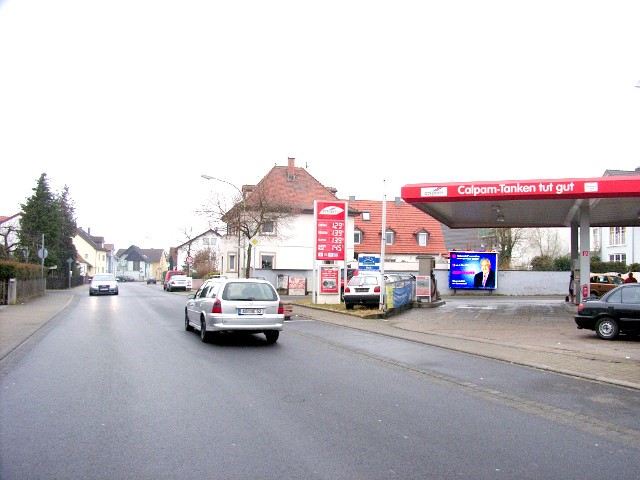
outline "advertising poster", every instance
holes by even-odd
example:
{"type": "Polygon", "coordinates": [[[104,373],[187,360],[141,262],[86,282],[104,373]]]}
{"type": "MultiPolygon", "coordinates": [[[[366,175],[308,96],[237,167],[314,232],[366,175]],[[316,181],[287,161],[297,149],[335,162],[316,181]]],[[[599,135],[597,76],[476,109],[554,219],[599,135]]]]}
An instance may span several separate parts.
{"type": "Polygon", "coordinates": [[[373,271],[377,272],[380,271],[380,254],[364,254],[362,253],[358,255],[358,267],[359,271],[373,271]]]}
{"type": "Polygon", "coordinates": [[[339,268],[328,268],[320,267],[320,294],[337,294],[339,291],[339,268]]]}
{"type": "Polygon", "coordinates": [[[306,277],[300,277],[290,276],[289,279],[288,289],[289,295],[306,295],[306,277]]]}
{"type": "Polygon", "coordinates": [[[429,297],[431,293],[431,278],[428,276],[416,276],[416,296],[421,297],[429,297]]]}
{"type": "Polygon", "coordinates": [[[498,254],[494,252],[466,251],[450,251],[450,264],[449,287],[453,289],[496,289],[498,285],[498,254]]]}

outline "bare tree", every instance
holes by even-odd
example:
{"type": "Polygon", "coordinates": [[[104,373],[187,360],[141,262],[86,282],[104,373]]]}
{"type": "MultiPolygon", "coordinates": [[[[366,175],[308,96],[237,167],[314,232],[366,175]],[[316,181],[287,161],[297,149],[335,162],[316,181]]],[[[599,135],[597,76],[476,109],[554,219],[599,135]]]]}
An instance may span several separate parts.
{"type": "Polygon", "coordinates": [[[252,240],[261,235],[267,234],[273,238],[284,238],[285,232],[291,224],[291,217],[302,210],[302,207],[292,205],[280,191],[272,191],[266,186],[245,186],[233,200],[233,205],[228,209],[225,197],[214,194],[207,209],[198,212],[207,216],[210,224],[225,223],[227,235],[237,235],[239,248],[245,249],[245,269],[244,276],[248,278],[251,274],[251,262],[253,245],[252,240]]]}
{"type": "Polygon", "coordinates": [[[19,245],[18,238],[17,234],[19,230],[18,224],[12,224],[7,222],[0,225],[0,259],[7,259],[11,258],[12,251],[19,245]]]}
{"type": "Polygon", "coordinates": [[[193,268],[198,274],[199,278],[202,278],[211,273],[218,272],[218,261],[216,253],[211,247],[208,247],[195,253],[194,258],[193,268]]]}
{"type": "Polygon", "coordinates": [[[546,256],[550,258],[555,258],[560,256],[565,252],[562,252],[562,247],[559,234],[556,229],[544,228],[530,228],[526,234],[526,241],[530,249],[536,253],[531,256],[546,256]]]}
{"type": "Polygon", "coordinates": [[[512,267],[513,254],[514,250],[519,243],[522,242],[525,232],[523,228],[496,228],[491,230],[483,238],[490,246],[493,249],[499,253],[500,268],[508,269],[512,267]]]}

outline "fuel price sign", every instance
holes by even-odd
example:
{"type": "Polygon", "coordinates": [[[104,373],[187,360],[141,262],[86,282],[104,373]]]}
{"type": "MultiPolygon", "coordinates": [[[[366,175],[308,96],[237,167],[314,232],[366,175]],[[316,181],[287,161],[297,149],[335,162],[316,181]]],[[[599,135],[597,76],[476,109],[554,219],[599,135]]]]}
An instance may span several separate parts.
{"type": "Polygon", "coordinates": [[[316,259],[321,260],[345,260],[346,243],[347,207],[346,202],[337,202],[315,201],[316,223],[316,259]]]}

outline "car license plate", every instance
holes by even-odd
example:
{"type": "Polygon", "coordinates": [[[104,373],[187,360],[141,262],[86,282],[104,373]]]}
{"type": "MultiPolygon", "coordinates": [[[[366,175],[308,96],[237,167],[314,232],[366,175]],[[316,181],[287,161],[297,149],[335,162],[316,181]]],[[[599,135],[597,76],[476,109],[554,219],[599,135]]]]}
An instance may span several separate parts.
{"type": "Polygon", "coordinates": [[[105,291],[109,290],[109,287],[107,286],[99,286],[99,291],[105,291]]]}
{"type": "Polygon", "coordinates": [[[361,293],[369,292],[369,288],[355,288],[356,292],[361,293]]]}
{"type": "Polygon", "coordinates": [[[263,309],[261,308],[242,308],[238,309],[238,314],[241,315],[262,315],[263,313],[263,309]]]}

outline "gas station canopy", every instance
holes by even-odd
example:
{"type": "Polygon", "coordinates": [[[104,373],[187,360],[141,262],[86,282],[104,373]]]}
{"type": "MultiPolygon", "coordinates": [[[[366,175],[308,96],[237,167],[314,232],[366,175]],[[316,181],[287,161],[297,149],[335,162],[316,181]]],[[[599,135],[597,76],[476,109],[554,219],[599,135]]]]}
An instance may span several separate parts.
{"type": "Polygon", "coordinates": [[[580,211],[588,206],[590,226],[597,227],[622,226],[640,226],[640,176],[608,176],[584,179],[511,180],[504,181],[424,184],[406,184],[401,190],[401,198],[451,228],[567,227],[580,224],[580,211]]]}

